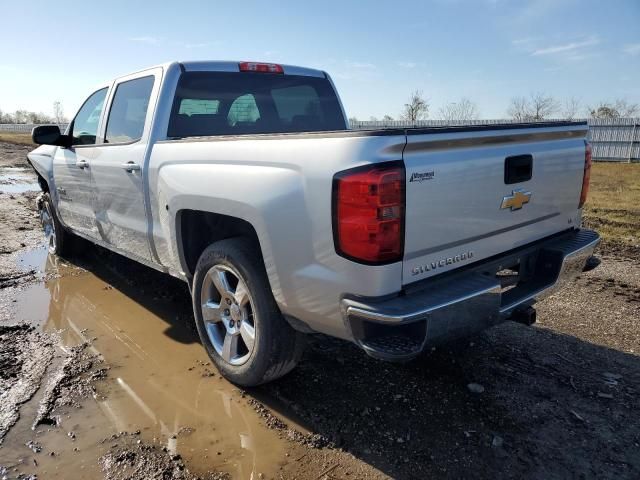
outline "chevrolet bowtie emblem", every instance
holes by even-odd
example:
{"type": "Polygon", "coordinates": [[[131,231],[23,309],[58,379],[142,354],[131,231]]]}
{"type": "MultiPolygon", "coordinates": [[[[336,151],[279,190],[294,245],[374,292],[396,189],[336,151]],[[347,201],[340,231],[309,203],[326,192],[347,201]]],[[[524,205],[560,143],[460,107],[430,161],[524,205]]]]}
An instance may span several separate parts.
{"type": "Polygon", "coordinates": [[[511,195],[504,196],[501,205],[500,209],[506,209],[510,207],[511,211],[521,209],[524,204],[529,203],[530,199],[532,195],[531,192],[526,191],[520,189],[516,190],[513,190],[511,195]]]}

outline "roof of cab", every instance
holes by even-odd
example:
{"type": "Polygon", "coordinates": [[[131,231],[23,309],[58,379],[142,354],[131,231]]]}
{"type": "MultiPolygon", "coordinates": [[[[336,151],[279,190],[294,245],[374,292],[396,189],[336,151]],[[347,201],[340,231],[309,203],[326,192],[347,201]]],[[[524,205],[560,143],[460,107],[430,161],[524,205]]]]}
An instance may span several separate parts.
{"type": "MultiPolygon", "coordinates": [[[[192,61],[178,62],[184,67],[185,71],[210,71],[233,72],[240,72],[239,61],[192,61]]],[[[319,77],[323,78],[327,75],[324,72],[320,70],[297,66],[280,64],[278,63],[282,67],[285,75],[295,75],[319,77]]],[[[254,62],[257,63],[276,63],[278,62],[254,62]]]]}
{"type": "MultiPolygon", "coordinates": [[[[233,72],[240,73],[240,62],[236,61],[227,61],[205,60],[203,61],[177,61],[167,62],[151,66],[116,77],[114,81],[119,81],[124,78],[143,72],[157,68],[162,68],[165,72],[174,69],[181,69],[184,71],[194,71],[233,72]]],[[[320,70],[290,65],[278,64],[282,67],[285,75],[292,75],[307,76],[323,78],[328,78],[328,74],[320,70]]],[[[251,62],[254,63],[276,63],[274,62],[251,62]]],[[[114,80],[101,87],[109,86],[114,80]]]]}

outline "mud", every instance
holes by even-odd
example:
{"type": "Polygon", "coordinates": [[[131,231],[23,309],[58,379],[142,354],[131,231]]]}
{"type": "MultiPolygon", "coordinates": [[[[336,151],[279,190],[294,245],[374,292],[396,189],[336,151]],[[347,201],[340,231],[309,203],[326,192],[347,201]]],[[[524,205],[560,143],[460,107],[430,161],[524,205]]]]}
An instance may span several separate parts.
{"type": "Polygon", "coordinates": [[[194,332],[189,294],[184,284],[82,241],[75,256],[65,261],[48,256],[42,247],[29,192],[8,197],[0,193],[0,235],[12,242],[0,256],[0,412],[17,411],[19,415],[0,446],[0,476],[36,475],[40,478],[296,478],[300,479],[341,478],[640,478],[640,427],[637,413],[640,384],[640,265],[629,250],[604,250],[603,264],[538,306],[538,323],[532,328],[506,323],[467,341],[430,352],[417,361],[399,365],[373,361],[351,344],[314,335],[299,367],[278,382],[243,391],[223,380],[208,360],[194,332]],[[20,397],[26,400],[8,402],[4,392],[31,375],[39,388],[20,397]],[[46,352],[48,347],[53,354],[36,363],[47,366],[43,373],[28,364],[31,352],[46,352]],[[42,423],[31,430],[41,405],[47,406],[42,423]],[[17,230],[27,220],[32,229],[17,230]]]}
{"type": "Polygon", "coordinates": [[[88,353],[90,342],[85,342],[66,349],[66,356],[55,373],[51,376],[40,401],[36,417],[32,426],[34,430],[40,425],[44,424],[53,425],[59,425],[61,420],[52,415],[53,411],[62,406],[80,406],[80,400],[95,395],[94,381],[107,377],[108,367],[95,367],[104,363],[99,355],[88,353]]]}
{"type": "MultiPolygon", "coordinates": [[[[50,365],[48,382],[44,382],[40,398],[34,398],[28,408],[35,412],[10,432],[2,452],[5,465],[14,465],[21,474],[46,474],[46,478],[64,478],[79,468],[91,475],[116,475],[113,469],[104,469],[106,457],[115,470],[134,474],[155,469],[159,460],[155,454],[164,450],[171,456],[179,455],[191,474],[205,478],[257,478],[296,477],[302,462],[307,475],[297,478],[314,478],[325,468],[326,442],[284,414],[277,419],[263,408],[257,413],[250,394],[228,383],[215,372],[187,321],[192,316],[186,286],[104,251],[89,249],[72,260],[77,266],[53,260],[42,249],[16,258],[24,268],[32,268],[39,255],[44,267],[36,268],[38,281],[1,291],[13,290],[16,302],[11,302],[15,318],[28,318],[46,334],[57,335],[67,360],[50,365]],[[110,456],[111,446],[104,437],[137,431],[143,448],[135,443],[131,449],[119,443],[119,454],[110,456]],[[40,446],[37,453],[28,446],[30,441],[40,446]],[[145,277],[144,287],[136,282],[140,275],[145,277]],[[74,400],[93,396],[92,402],[74,400]],[[83,266],[92,266],[93,272],[84,271],[83,266]],[[83,395],[71,394],[79,388],[83,395]]],[[[343,458],[341,463],[347,467],[358,460],[337,451],[331,456],[343,458]]]]}
{"type": "Polygon", "coordinates": [[[19,420],[19,410],[20,406],[30,400],[39,388],[46,370],[53,358],[54,352],[53,342],[50,336],[36,331],[35,327],[24,324],[16,325],[0,325],[0,404],[2,408],[0,412],[0,445],[9,430],[19,420]]]}
{"type": "Polygon", "coordinates": [[[155,445],[146,444],[137,439],[135,435],[123,435],[116,439],[108,452],[99,459],[102,470],[105,474],[105,480],[119,480],[124,478],[141,479],[147,479],[156,478],[182,480],[231,480],[231,476],[225,473],[209,472],[203,476],[195,476],[187,468],[180,455],[173,455],[169,453],[166,447],[160,448],[155,445]]]}

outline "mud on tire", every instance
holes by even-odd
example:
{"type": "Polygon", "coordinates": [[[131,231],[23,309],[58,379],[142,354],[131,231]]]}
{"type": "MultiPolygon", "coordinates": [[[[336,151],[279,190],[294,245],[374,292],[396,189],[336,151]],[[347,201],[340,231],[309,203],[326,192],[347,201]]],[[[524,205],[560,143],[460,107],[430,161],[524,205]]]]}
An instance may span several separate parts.
{"type": "Polygon", "coordinates": [[[261,257],[249,240],[242,238],[233,238],[216,242],[204,250],[197,263],[192,288],[192,296],[195,320],[199,336],[209,356],[222,375],[234,384],[247,387],[254,386],[279,378],[293,369],[300,358],[304,347],[304,335],[294,330],[283,317],[273,297],[261,257]]]}
{"type": "Polygon", "coordinates": [[[38,211],[41,223],[44,231],[49,253],[64,257],[70,252],[73,239],[71,234],[64,228],[60,222],[56,211],[50,196],[49,192],[44,192],[38,197],[37,202],[38,211]]]}

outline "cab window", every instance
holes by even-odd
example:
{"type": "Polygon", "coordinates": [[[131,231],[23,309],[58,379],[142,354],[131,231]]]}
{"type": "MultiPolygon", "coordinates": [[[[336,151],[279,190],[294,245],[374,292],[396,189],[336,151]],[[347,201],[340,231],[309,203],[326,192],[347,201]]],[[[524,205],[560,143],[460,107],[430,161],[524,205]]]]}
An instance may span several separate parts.
{"type": "Polygon", "coordinates": [[[88,145],[95,144],[97,135],[98,125],[100,119],[108,89],[104,88],[95,92],[87,99],[78,112],[72,124],[71,134],[73,145],[88,145]]]}
{"type": "Polygon", "coordinates": [[[154,80],[153,75],[120,83],[117,87],[108,116],[105,139],[105,143],[130,143],[139,140],[142,135],[154,80]]]}

